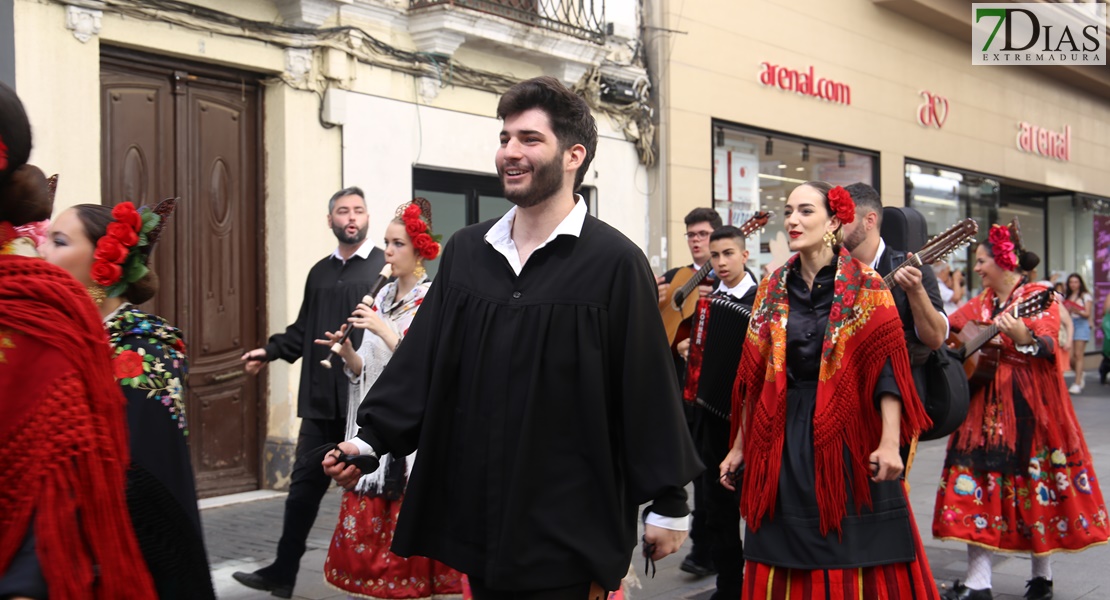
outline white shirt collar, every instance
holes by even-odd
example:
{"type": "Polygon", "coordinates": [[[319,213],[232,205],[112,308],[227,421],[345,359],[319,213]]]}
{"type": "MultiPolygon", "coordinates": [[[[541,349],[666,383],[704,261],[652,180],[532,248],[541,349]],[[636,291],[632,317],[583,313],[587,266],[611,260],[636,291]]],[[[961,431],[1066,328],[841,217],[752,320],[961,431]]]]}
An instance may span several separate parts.
{"type": "MultiPolygon", "coordinates": [[[[351,257],[352,258],[356,256],[366,260],[369,256],[371,251],[375,246],[367,240],[364,240],[363,242],[351,257]]],[[[337,259],[345,264],[350,259],[345,259],[341,256],[338,246],[334,252],[333,251],[332,257],[337,259]]]]}
{"type": "Polygon", "coordinates": [[[877,270],[878,261],[885,251],[886,247],[885,241],[880,237],[879,244],[874,257],[872,261],[869,266],[873,269],[877,270]]]}
{"type": "MultiPolygon", "coordinates": [[[[484,237],[485,241],[505,257],[516,274],[520,274],[523,267],[517,250],[512,238],[512,228],[518,207],[514,206],[489,229],[484,237]]],[[[561,221],[544,242],[539,245],[533,250],[533,254],[561,235],[580,237],[587,213],[586,202],[580,195],[575,194],[576,202],[570,213],[561,221]]]]}
{"type": "Polygon", "coordinates": [[[722,294],[728,294],[736,298],[742,298],[756,283],[750,273],[745,272],[745,276],[739,281],[735,288],[730,288],[721,280],[716,291],[722,294]]]}

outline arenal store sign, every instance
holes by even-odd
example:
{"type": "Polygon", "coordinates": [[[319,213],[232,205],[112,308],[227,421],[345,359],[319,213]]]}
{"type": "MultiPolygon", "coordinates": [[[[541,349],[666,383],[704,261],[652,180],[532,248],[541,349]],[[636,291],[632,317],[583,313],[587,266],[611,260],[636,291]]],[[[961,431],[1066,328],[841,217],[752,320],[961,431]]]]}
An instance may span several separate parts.
{"type": "Polygon", "coordinates": [[[1056,131],[1034,125],[1027,122],[1019,122],[1016,142],[1017,147],[1020,151],[1056,159],[1062,161],[1070,161],[1070,154],[1071,128],[1066,124],[1062,131],[1056,131]]]}
{"type": "Polygon", "coordinates": [[[816,77],[814,66],[809,66],[807,70],[800,71],[762,61],[760,65],[761,70],[759,81],[762,85],[774,87],[823,100],[850,106],[851,100],[851,90],[849,85],[822,77],[816,77]]]}

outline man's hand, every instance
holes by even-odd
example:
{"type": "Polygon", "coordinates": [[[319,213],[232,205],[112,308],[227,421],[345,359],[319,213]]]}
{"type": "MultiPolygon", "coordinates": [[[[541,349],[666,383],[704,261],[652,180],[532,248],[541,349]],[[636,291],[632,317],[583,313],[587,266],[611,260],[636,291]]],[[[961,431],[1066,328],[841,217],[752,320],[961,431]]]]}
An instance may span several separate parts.
{"type": "Polygon", "coordinates": [[[323,469],[326,475],[335,480],[337,484],[345,489],[352,489],[362,475],[362,473],[358,468],[338,461],[338,456],[342,454],[351,455],[360,455],[359,449],[354,445],[347,442],[340,442],[337,449],[327,453],[322,462],[323,469]]]}
{"type": "Polygon", "coordinates": [[[704,283],[698,286],[699,296],[703,298],[708,296],[712,294],[714,287],[713,285],[705,284],[704,283]]]}
{"type": "Polygon", "coordinates": [[[658,301],[661,305],[667,298],[670,285],[663,276],[657,276],[656,279],[658,294],[658,301]]]}
{"type": "Polygon", "coordinates": [[[266,365],[267,361],[266,352],[264,348],[258,348],[247,352],[242,355],[241,360],[246,361],[245,370],[249,375],[256,375],[266,365]]]}
{"type": "MultiPolygon", "coordinates": [[[[916,267],[908,265],[894,272],[893,279],[898,285],[909,294],[924,290],[922,284],[922,275],[920,270],[916,267]]],[[[906,255],[912,257],[911,253],[906,255]]]]}
{"type": "Polygon", "coordinates": [[[678,551],[688,536],[688,531],[680,530],[672,530],[648,524],[645,524],[644,537],[645,545],[654,547],[650,559],[657,561],[665,557],[678,551]]]}
{"type": "Polygon", "coordinates": [[[690,338],[686,338],[678,343],[676,347],[676,351],[683,359],[687,359],[688,357],[690,346],[690,338]]]}

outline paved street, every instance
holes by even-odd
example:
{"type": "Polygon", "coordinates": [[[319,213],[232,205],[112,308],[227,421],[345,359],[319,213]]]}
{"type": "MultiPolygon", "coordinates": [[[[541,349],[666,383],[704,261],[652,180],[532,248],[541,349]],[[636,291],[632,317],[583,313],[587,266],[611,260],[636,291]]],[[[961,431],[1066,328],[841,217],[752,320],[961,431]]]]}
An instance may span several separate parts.
{"type": "MultiPolygon", "coordinates": [[[[253,492],[249,494],[204,501],[202,515],[218,597],[230,600],[270,597],[266,594],[244,588],[230,578],[235,570],[251,570],[269,563],[280,535],[284,495],[271,492],[253,492]],[[211,505],[227,502],[236,503],[220,506],[211,505]]],[[[940,542],[930,536],[935,487],[944,457],[944,442],[932,442],[921,445],[910,477],[912,504],[938,584],[948,583],[964,574],[966,553],[963,544],[940,542]]],[[[1110,547],[1102,546],[1077,554],[1057,554],[1052,558],[1057,600],[1110,600],[1110,547]]],[[[325,499],[309,541],[309,546],[295,591],[295,599],[331,599],[345,596],[323,583],[322,568],[328,542],[336,521],[339,503],[339,491],[334,491],[325,499]]],[[[1110,471],[1110,387],[1099,387],[1096,373],[1088,371],[1085,392],[1073,399],[1099,474],[1110,471]]],[[[712,578],[695,579],[678,570],[683,552],[659,562],[655,579],[640,579],[644,588],[630,591],[633,600],[672,599],[707,600],[711,593],[712,578]]],[[[994,571],[994,598],[1006,600],[1021,598],[1029,575],[1028,556],[997,556],[994,571]]],[[[1103,484],[1105,494],[1110,486],[1103,484]]]]}

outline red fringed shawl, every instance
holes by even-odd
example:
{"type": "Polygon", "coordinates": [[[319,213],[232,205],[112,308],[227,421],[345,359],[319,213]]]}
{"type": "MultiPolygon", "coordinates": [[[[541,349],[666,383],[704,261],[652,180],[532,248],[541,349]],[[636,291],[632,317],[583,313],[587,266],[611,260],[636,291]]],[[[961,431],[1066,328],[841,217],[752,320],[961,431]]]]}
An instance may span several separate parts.
{"type": "Polygon", "coordinates": [[[34,527],[39,561],[52,598],[144,599],[157,597],[131,526],[124,495],[128,452],[124,396],[112,376],[111,352],[98,312],[85,291],[68,273],[40,259],[0,255],[0,425],[0,573],[6,570],[30,526],[34,527]]]}
{"type": "MultiPolygon", "coordinates": [[[[1017,441],[1014,402],[1015,383],[1037,421],[1037,432],[1051,448],[1060,448],[1069,453],[1081,451],[1083,456],[1089,456],[1062,375],[1067,368],[1067,359],[1063,352],[1055,352],[1059,333],[1059,304],[1054,304],[1045,311],[1023,320],[1034,335],[1053,344],[1053,360],[1019,353],[1010,337],[1000,333],[994,341],[1001,344],[1001,357],[991,385],[980,388],[971,399],[968,417],[952,437],[952,444],[956,450],[966,453],[979,448],[1013,454],[1017,441]]],[[[950,316],[952,329],[959,332],[971,320],[983,325],[992,323],[995,294],[990,288],[971,300],[950,316]]],[[[1017,304],[1048,288],[1038,282],[1015,287],[1008,301],[1017,304]]]]}
{"type": "MultiPolygon", "coordinates": [[[[878,447],[882,431],[881,416],[873,404],[874,388],[886,360],[890,360],[902,396],[901,441],[904,445],[930,425],[914,386],[902,326],[893,298],[879,275],[841,249],[838,257],[833,300],[823,343],[813,430],[816,486],[821,535],[840,530],[848,499],[843,475],[848,472],[857,509],[871,504],[869,455],[878,447]],[[843,463],[843,449],[848,448],[852,463],[849,470],[843,463]]],[[[789,311],[786,278],[798,254],[760,283],[733,393],[732,440],[743,427],[745,466],[740,509],[752,530],[757,530],[764,515],[773,517],[786,423],[786,327],[789,311]]]]}

